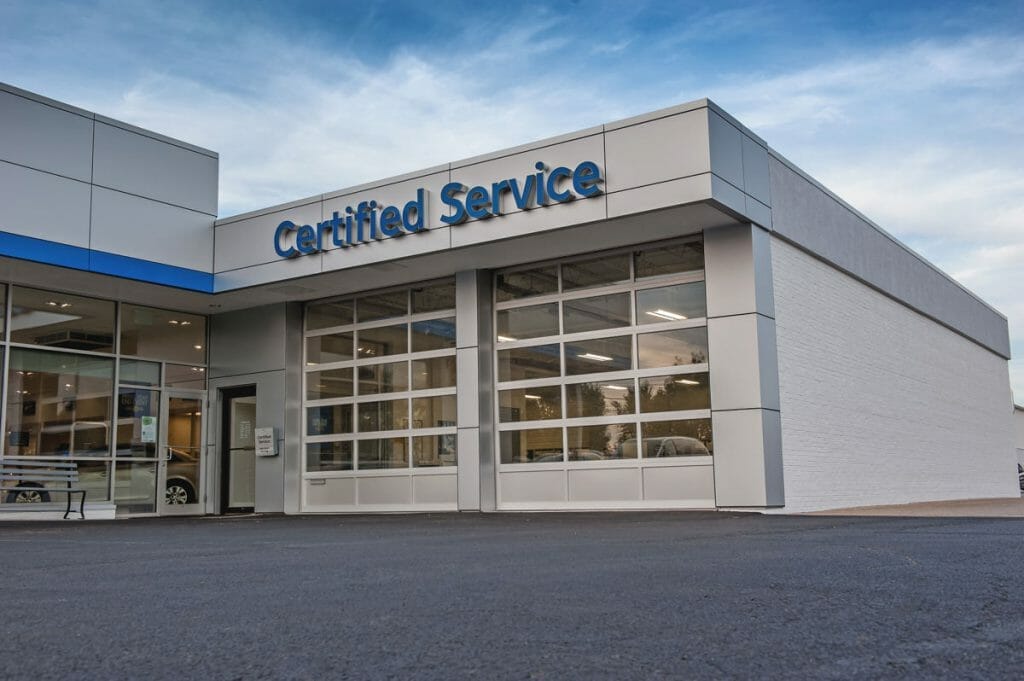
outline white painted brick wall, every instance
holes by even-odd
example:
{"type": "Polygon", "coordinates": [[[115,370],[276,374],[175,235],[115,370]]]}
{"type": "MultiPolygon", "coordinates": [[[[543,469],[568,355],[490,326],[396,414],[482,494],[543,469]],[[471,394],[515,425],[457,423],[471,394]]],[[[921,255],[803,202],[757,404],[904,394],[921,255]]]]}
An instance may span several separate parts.
{"type": "Polygon", "coordinates": [[[1007,361],[788,244],[774,238],[772,254],[777,331],[786,512],[949,499],[1018,496],[1007,361]]]}

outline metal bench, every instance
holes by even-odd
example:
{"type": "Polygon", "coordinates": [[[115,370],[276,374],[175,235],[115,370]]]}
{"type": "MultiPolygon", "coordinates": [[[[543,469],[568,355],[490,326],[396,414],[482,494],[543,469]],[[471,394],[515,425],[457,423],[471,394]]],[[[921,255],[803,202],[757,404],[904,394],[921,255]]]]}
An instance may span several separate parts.
{"type": "Polygon", "coordinates": [[[51,493],[63,493],[67,495],[67,505],[63,518],[67,518],[71,511],[72,496],[77,493],[81,495],[79,510],[80,515],[84,520],[84,505],[86,494],[86,489],[74,486],[79,482],[77,463],[44,461],[20,458],[5,458],[0,461],[0,479],[5,485],[0,491],[7,495],[8,502],[13,498],[14,503],[26,503],[48,501],[51,493]],[[6,487],[6,483],[14,481],[14,485],[6,487]],[[47,482],[58,486],[46,487],[47,482]]]}

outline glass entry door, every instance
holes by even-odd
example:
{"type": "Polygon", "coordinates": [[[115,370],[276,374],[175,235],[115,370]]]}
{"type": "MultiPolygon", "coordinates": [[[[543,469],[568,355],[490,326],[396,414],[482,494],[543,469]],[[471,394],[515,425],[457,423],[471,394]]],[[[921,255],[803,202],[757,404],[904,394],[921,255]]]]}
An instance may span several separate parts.
{"type": "Polygon", "coordinates": [[[255,507],[255,468],[256,386],[236,388],[223,390],[223,416],[221,449],[222,469],[221,502],[222,512],[240,512],[253,511],[255,507]]]}
{"type": "Polygon", "coordinates": [[[202,478],[203,468],[203,415],[205,396],[193,393],[164,390],[161,409],[163,427],[160,439],[159,476],[158,490],[162,491],[159,506],[161,515],[176,515],[202,513],[203,509],[204,486],[202,478]]]}

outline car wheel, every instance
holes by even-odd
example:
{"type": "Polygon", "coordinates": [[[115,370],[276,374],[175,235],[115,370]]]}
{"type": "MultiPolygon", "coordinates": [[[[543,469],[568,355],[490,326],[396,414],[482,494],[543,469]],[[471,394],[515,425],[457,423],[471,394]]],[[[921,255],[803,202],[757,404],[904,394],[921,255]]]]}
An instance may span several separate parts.
{"type": "Polygon", "coordinates": [[[167,483],[165,494],[165,504],[170,505],[177,505],[195,503],[196,499],[195,493],[191,485],[185,481],[175,480],[167,483]]]}
{"type": "Polygon", "coordinates": [[[39,489],[25,489],[8,491],[6,503],[45,503],[50,501],[49,493],[43,489],[41,485],[29,483],[25,483],[24,487],[31,487],[39,489]]]}

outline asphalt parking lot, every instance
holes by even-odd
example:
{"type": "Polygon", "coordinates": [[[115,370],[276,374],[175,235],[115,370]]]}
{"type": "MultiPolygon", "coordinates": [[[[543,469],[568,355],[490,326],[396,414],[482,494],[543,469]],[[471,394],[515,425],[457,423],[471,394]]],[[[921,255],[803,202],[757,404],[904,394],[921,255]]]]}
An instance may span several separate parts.
{"type": "Polygon", "coordinates": [[[1024,521],[1015,519],[771,517],[723,513],[624,513],[616,514],[562,514],[285,517],[0,524],[0,580],[3,616],[0,658],[3,678],[417,679],[878,678],[1020,678],[1024,673],[1024,521]]]}

